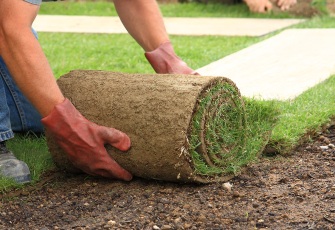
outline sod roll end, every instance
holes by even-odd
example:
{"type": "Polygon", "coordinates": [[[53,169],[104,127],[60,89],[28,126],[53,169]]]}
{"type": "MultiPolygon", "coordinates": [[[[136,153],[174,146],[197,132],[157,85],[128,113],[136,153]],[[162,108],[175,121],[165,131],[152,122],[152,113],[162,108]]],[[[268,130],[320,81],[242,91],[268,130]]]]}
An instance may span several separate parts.
{"type": "MultiPolygon", "coordinates": [[[[131,149],[126,152],[122,152],[106,144],[107,152],[123,167],[135,176],[145,178],[169,181],[205,183],[230,180],[233,176],[230,169],[245,151],[246,135],[246,122],[244,104],[238,89],[232,81],[223,77],[183,75],[133,74],[126,74],[104,71],[76,70],[64,75],[57,81],[59,86],[64,94],[86,118],[100,125],[118,129],[128,134],[132,143],[131,149]]],[[[48,146],[55,162],[58,166],[69,171],[77,171],[67,159],[65,154],[47,132],[48,146]]]]}

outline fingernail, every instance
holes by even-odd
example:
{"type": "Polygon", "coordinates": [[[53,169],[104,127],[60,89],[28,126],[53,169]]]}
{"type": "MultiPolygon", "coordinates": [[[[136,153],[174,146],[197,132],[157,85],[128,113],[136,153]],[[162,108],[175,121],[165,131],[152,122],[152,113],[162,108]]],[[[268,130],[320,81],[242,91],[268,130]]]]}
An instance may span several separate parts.
{"type": "Polygon", "coordinates": [[[127,172],[124,176],[124,180],[127,181],[131,181],[133,177],[130,173],[127,172]]]}

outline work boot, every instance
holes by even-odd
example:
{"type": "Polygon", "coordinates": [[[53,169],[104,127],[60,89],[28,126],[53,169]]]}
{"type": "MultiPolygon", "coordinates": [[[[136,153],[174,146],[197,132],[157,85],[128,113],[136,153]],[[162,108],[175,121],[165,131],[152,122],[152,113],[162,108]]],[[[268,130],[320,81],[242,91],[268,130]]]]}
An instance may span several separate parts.
{"type": "Polygon", "coordinates": [[[18,183],[26,183],[31,181],[30,172],[28,167],[26,163],[17,159],[13,154],[13,153],[6,148],[6,144],[4,140],[3,142],[0,142],[0,175],[7,178],[11,178],[12,179],[18,183]]]}

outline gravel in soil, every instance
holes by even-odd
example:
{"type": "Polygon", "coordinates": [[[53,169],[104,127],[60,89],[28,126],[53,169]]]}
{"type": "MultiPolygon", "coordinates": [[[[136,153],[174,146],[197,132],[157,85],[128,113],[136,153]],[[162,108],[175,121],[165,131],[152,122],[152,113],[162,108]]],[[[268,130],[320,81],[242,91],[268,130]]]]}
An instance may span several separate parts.
{"type": "Polygon", "coordinates": [[[112,181],[78,175],[69,175],[59,172],[53,175],[59,175],[33,190],[26,189],[18,192],[13,196],[9,193],[2,197],[0,204],[0,229],[335,229],[335,125],[331,125],[314,140],[301,146],[288,157],[262,157],[259,162],[250,165],[238,176],[229,182],[204,185],[179,184],[145,180],[136,178],[131,182],[112,181]]]}

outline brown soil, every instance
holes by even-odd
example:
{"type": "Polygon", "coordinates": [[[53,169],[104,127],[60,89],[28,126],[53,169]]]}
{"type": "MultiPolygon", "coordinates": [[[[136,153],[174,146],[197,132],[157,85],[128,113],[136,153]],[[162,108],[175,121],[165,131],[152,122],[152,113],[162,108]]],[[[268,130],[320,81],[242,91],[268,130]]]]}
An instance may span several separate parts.
{"type": "Polygon", "coordinates": [[[203,185],[180,184],[154,181],[136,178],[128,183],[88,177],[83,175],[67,175],[61,172],[53,173],[37,186],[18,191],[14,191],[3,196],[0,205],[0,229],[334,229],[335,223],[335,150],[332,145],[335,141],[335,127],[334,123],[314,140],[301,146],[288,157],[275,156],[271,157],[262,157],[259,162],[251,165],[239,176],[229,182],[232,186],[231,191],[222,183],[203,185]]]}

